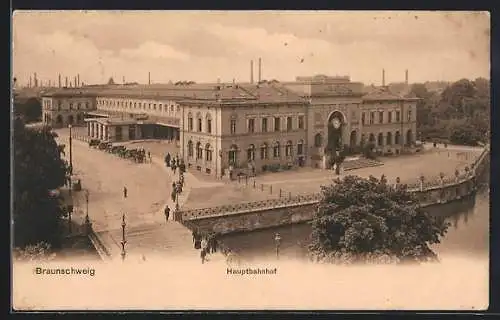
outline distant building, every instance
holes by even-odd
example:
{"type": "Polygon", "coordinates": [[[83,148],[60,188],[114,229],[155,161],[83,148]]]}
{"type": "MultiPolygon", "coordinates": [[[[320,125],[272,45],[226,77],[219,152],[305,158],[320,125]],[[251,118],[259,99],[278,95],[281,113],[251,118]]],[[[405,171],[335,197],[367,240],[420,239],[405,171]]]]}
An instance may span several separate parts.
{"type": "Polygon", "coordinates": [[[331,77],[321,75],[310,77],[299,77],[293,82],[262,81],[258,84],[245,83],[185,84],[115,86],[80,92],[75,89],[64,89],[60,92],[46,95],[47,103],[44,109],[44,122],[64,126],[70,123],[87,124],[89,136],[100,140],[119,141],[149,138],[161,138],[176,140],[180,147],[180,154],[190,168],[212,175],[220,176],[227,173],[230,168],[235,172],[239,170],[261,172],[273,165],[311,166],[325,169],[331,156],[345,145],[352,149],[371,142],[379,152],[399,153],[405,146],[414,144],[416,131],[416,99],[394,94],[386,87],[379,87],[366,94],[362,83],[351,82],[349,77],[331,77]]]}

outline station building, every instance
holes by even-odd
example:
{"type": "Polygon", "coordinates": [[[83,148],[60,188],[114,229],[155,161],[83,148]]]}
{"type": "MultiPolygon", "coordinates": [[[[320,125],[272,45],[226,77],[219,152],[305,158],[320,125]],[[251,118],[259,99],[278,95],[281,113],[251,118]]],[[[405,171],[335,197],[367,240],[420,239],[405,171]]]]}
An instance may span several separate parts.
{"type": "Polygon", "coordinates": [[[65,89],[46,96],[48,109],[44,109],[44,122],[62,126],[72,123],[86,124],[89,137],[116,142],[139,139],[157,138],[176,140],[180,148],[180,154],[190,168],[219,177],[231,170],[251,170],[258,173],[273,165],[309,166],[319,168],[326,168],[333,149],[343,146],[356,147],[371,142],[379,152],[396,154],[415,143],[416,125],[416,99],[393,94],[387,87],[382,87],[367,94],[363,93],[363,83],[351,82],[348,77],[330,77],[319,75],[312,77],[298,77],[292,82],[276,82],[213,84],[116,86],[112,88],[81,92],[65,89]]]}

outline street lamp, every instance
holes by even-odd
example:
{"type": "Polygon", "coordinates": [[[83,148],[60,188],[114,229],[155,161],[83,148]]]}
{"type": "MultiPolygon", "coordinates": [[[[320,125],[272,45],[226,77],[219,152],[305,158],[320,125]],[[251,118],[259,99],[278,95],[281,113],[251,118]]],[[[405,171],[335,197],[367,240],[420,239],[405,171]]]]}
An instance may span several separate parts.
{"type": "Polygon", "coordinates": [[[275,239],[276,251],[276,256],[278,260],[279,258],[279,252],[281,240],[281,237],[279,233],[276,233],[275,236],[274,241],[275,239]]]}
{"type": "Polygon", "coordinates": [[[122,262],[125,258],[126,253],[125,250],[125,246],[126,242],[125,235],[125,229],[126,225],[125,218],[125,214],[123,214],[122,219],[122,225],[121,223],[122,229],[122,238],[121,242],[122,250],[121,252],[122,262]]]}
{"type": "Polygon", "coordinates": [[[87,234],[89,234],[91,230],[91,223],[89,217],[88,210],[89,196],[89,192],[87,188],[85,191],[86,208],[85,225],[87,234]]]}
{"type": "Polygon", "coordinates": [[[73,173],[72,153],[72,125],[70,124],[68,125],[69,129],[69,148],[70,166],[70,175],[74,174],[73,173]]]}

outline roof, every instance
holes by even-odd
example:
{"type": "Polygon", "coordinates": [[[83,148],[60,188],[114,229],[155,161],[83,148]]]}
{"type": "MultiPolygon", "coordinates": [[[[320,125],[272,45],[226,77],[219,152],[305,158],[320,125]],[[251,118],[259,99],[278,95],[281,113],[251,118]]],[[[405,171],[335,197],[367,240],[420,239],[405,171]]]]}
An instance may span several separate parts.
{"type": "Polygon", "coordinates": [[[42,97],[64,97],[69,96],[73,97],[78,96],[94,96],[101,90],[94,88],[80,87],[82,88],[59,88],[42,93],[42,97]]]}
{"type": "Polygon", "coordinates": [[[401,95],[391,92],[387,86],[383,87],[379,87],[375,88],[363,96],[362,99],[365,101],[393,101],[406,100],[410,100],[413,98],[409,97],[405,97],[401,95]]]}
{"type": "Polygon", "coordinates": [[[107,97],[130,97],[148,99],[170,99],[178,101],[191,102],[212,102],[232,104],[245,103],[300,103],[304,101],[301,97],[289,90],[277,84],[270,84],[266,83],[262,84],[214,84],[207,83],[203,84],[179,85],[169,84],[141,85],[122,87],[118,87],[99,91],[98,96],[107,97]]]}

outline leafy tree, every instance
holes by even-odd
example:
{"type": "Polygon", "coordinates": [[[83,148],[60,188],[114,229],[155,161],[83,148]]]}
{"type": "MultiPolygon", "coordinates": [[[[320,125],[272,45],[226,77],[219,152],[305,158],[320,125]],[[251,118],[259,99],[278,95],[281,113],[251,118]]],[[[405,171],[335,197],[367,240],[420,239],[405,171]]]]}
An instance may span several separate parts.
{"type": "Polygon", "coordinates": [[[13,253],[14,260],[19,261],[50,261],[55,259],[55,253],[51,249],[51,245],[45,242],[41,242],[35,245],[28,245],[23,248],[14,248],[13,253]]]}
{"type": "Polygon", "coordinates": [[[41,120],[42,112],[42,107],[39,101],[35,98],[23,99],[19,97],[14,99],[14,114],[23,118],[27,123],[41,120]]]}
{"type": "Polygon", "coordinates": [[[323,198],[320,202],[312,221],[312,237],[309,249],[312,257],[320,261],[338,263],[377,262],[417,262],[433,260],[437,260],[437,256],[428,245],[440,242],[440,238],[446,233],[449,224],[442,218],[432,217],[421,209],[418,202],[413,194],[407,191],[405,186],[394,187],[387,184],[385,177],[379,180],[373,177],[366,179],[355,176],[347,176],[342,180],[338,179],[334,180],[332,185],[322,187],[323,198]]]}
{"type": "Polygon", "coordinates": [[[13,216],[14,228],[14,247],[23,247],[36,244],[43,241],[48,243],[55,247],[59,246],[59,222],[63,213],[60,207],[59,199],[50,195],[50,190],[56,189],[64,184],[67,170],[66,164],[61,157],[60,149],[55,140],[55,134],[48,128],[37,130],[25,128],[24,123],[18,117],[14,123],[14,143],[13,147],[14,157],[14,212],[13,216]]]}

